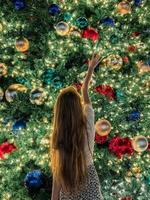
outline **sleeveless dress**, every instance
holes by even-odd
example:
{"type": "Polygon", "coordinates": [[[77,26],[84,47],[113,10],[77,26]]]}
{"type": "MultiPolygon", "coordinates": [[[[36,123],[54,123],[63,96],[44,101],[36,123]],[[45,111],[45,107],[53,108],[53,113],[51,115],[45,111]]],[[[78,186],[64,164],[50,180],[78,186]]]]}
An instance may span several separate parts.
{"type": "Polygon", "coordinates": [[[86,114],[87,122],[87,130],[88,138],[86,138],[85,145],[85,153],[87,162],[88,176],[88,180],[87,184],[83,185],[81,185],[80,190],[79,192],[69,194],[65,193],[62,189],[60,191],[59,200],[104,200],[104,199],[101,192],[101,186],[97,172],[93,162],[93,158],[94,142],[95,135],[94,116],[94,112],[93,108],[91,104],[85,104],[83,109],[85,116],[86,114]]]}

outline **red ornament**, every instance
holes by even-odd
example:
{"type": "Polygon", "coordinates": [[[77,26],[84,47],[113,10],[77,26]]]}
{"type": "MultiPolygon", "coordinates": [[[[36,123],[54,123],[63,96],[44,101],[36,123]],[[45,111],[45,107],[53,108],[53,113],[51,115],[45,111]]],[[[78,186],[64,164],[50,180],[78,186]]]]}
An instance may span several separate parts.
{"type": "Polygon", "coordinates": [[[132,200],[132,197],[128,197],[130,196],[121,198],[121,200],[132,200]]]}
{"type": "Polygon", "coordinates": [[[127,56],[123,56],[125,57],[122,57],[123,62],[125,63],[129,63],[129,58],[127,56]]]}
{"type": "Polygon", "coordinates": [[[82,38],[85,38],[93,40],[94,42],[99,39],[99,33],[93,28],[91,28],[87,27],[89,28],[84,29],[82,33],[82,38]]]}
{"type": "Polygon", "coordinates": [[[131,52],[136,52],[137,51],[137,47],[133,45],[129,45],[128,47],[128,51],[131,52]]]}
{"type": "Polygon", "coordinates": [[[9,154],[13,151],[17,149],[16,148],[14,144],[12,143],[10,143],[6,141],[7,142],[2,143],[0,146],[0,157],[1,159],[5,159],[4,156],[4,154],[9,154]]]}
{"type": "Polygon", "coordinates": [[[112,87],[108,85],[99,85],[95,88],[96,92],[97,92],[101,94],[106,96],[109,100],[111,100],[115,99],[115,93],[112,87]]]}
{"type": "Polygon", "coordinates": [[[95,142],[98,144],[103,144],[107,141],[108,137],[108,135],[106,136],[100,136],[99,134],[95,133],[95,142]]]}
{"type": "Polygon", "coordinates": [[[109,148],[110,152],[114,154],[120,159],[124,154],[131,155],[134,153],[134,149],[133,149],[131,140],[127,137],[126,138],[122,138],[118,136],[116,136],[110,140],[109,144],[109,148]]]}
{"type": "Polygon", "coordinates": [[[73,83],[72,85],[76,87],[78,91],[79,90],[80,90],[82,86],[82,84],[80,83],[73,83]]]}
{"type": "Polygon", "coordinates": [[[131,34],[133,37],[137,37],[141,35],[141,33],[139,32],[134,32],[131,34]]]}

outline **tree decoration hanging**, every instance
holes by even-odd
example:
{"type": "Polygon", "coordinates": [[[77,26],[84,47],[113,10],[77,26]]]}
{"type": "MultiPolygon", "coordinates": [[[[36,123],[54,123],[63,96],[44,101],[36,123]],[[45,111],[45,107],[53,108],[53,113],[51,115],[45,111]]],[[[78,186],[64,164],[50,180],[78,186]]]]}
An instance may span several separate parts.
{"type": "Polygon", "coordinates": [[[148,141],[146,137],[141,135],[137,136],[135,136],[132,140],[132,145],[134,150],[138,152],[142,152],[146,150],[148,147],[148,141]]]}
{"type": "Polygon", "coordinates": [[[16,48],[18,51],[23,53],[27,51],[29,48],[29,42],[27,38],[23,37],[24,38],[20,38],[16,40],[16,45],[15,43],[16,48]]]}
{"type": "Polygon", "coordinates": [[[27,92],[27,89],[24,85],[20,84],[12,84],[12,86],[11,84],[5,92],[5,96],[7,101],[10,102],[14,101],[16,98],[19,92],[27,92]]]}

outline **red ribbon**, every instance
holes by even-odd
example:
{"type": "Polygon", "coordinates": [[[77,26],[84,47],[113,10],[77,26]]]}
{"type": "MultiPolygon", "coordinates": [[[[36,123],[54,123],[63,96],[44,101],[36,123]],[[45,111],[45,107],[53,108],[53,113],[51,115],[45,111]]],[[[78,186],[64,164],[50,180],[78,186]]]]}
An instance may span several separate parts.
{"type": "Polygon", "coordinates": [[[110,140],[109,144],[109,148],[110,152],[114,154],[120,159],[124,154],[131,155],[133,154],[134,150],[132,146],[131,140],[127,137],[126,138],[122,138],[118,136],[116,136],[110,140]]]}
{"type": "Polygon", "coordinates": [[[111,86],[107,85],[100,85],[95,88],[97,92],[101,94],[106,96],[109,100],[113,100],[115,97],[115,93],[111,86]]]}

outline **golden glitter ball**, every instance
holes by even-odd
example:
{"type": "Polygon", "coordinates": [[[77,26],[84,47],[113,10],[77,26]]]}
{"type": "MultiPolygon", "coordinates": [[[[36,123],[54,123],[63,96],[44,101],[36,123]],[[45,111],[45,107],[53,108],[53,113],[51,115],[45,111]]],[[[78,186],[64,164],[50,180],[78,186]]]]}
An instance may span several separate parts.
{"type": "Polygon", "coordinates": [[[146,137],[141,135],[139,136],[135,136],[132,140],[132,146],[134,150],[138,152],[142,152],[146,150],[148,147],[148,141],[146,137]]]}
{"type": "Polygon", "coordinates": [[[3,99],[4,93],[1,87],[0,90],[0,101],[4,100],[3,99]]]}
{"type": "Polygon", "coordinates": [[[119,3],[117,7],[117,11],[118,13],[123,15],[126,14],[131,13],[131,6],[129,2],[127,1],[123,1],[119,3]]]}
{"type": "Polygon", "coordinates": [[[118,70],[122,67],[123,63],[122,57],[116,54],[117,55],[114,54],[109,55],[107,58],[103,59],[103,61],[102,61],[105,66],[110,67],[116,70],[118,70]]]}
{"type": "Polygon", "coordinates": [[[5,92],[5,95],[6,99],[8,102],[12,102],[17,96],[18,92],[26,92],[27,90],[27,89],[24,85],[20,84],[12,84],[12,86],[11,84],[5,92]]]}
{"type": "Polygon", "coordinates": [[[7,72],[7,67],[4,63],[0,63],[0,78],[4,76],[6,76],[7,72]]]}
{"type": "Polygon", "coordinates": [[[65,22],[62,21],[58,23],[55,27],[57,34],[63,36],[67,35],[69,33],[69,29],[70,29],[68,24],[65,22]]]}
{"type": "Polygon", "coordinates": [[[44,103],[46,96],[46,94],[43,88],[36,88],[32,90],[30,94],[30,100],[32,104],[41,105],[44,103]]]}
{"type": "Polygon", "coordinates": [[[28,39],[23,37],[24,38],[21,38],[17,39],[16,44],[15,43],[16,49],[20,52],[26,52],[29,48],[29,43],[28,39]]]}
{"type": "Polygon", "coordinates": [[[105,119],[101,119],[97,121],[95,125],[95,129],[98,135],[102,136],[106,136],[110,133],[111,129],[111,125],[109,121],[105,119]]]}

